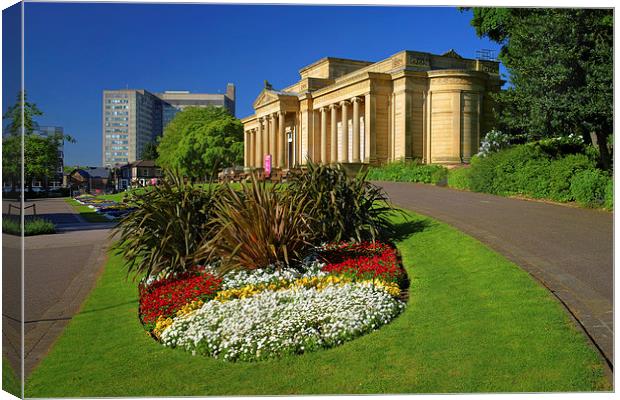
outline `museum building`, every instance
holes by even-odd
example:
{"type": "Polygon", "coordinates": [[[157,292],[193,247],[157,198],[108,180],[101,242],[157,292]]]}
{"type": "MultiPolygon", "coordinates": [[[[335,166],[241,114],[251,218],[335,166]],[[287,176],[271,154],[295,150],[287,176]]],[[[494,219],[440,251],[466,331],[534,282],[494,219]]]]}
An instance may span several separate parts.
{"type": "Polygon", "coordinates": [[[373,62],[327,57],[299,70],[301,79],[293,85],[277,91],[268,82],[253,104],[255,114],[242,119],[244,126],[244,159],[246,168],[263,168],[265,155],[270,155],[271,167],[285,169],[305,164],[307,159],[322,163],[380,164],[393,161],[417,159],[425,163],[466,163],[478,150],[481,136],[494,126],[493,102],[488,94],[499,91],[503,82],[499,76],[499,63],[495,61],[464,58],[451,50],[441,55],[412,51],[402,51],[382,61],[373,62]]]}

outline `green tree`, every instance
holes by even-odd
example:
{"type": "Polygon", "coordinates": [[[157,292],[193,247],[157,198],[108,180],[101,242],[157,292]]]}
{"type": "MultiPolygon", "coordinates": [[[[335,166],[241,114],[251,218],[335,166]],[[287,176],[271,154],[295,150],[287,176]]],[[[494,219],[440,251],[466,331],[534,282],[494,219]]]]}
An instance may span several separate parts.
{"type": "Polygon", "coordinates": [[[20,180],[21,172],[21,150],[22,146],[21,139],[21,135],[17,134],[10,134],[3,137],[2,144],[2,168],[3,182],[10,182],[10,183],[14,192],[20,180]]]}
{"type": "Polygon", "coordinates": [[[71,136],[57,133],[43,137],[33,133],[36,124],[33,117],[43,115],[35,104],[26,101],[26,93],[23,94],[23,100],[24,107],[22,107],[22,92],[17,95],[17,103],[9,107],[3,118],[11,121],[7,128],[9,134],[3,137],[3,181],[11,180],[14,190],[19,182],[21,174],[22,140],[21,130],[22,122],[22,108],[24,113],[23,124],[24,129],[23,144],[24,180],[29,189],[31,189],[33,179],[39,179],[47,185],[47,180],[55,175],[58,165],[58,152],[64,140],[75,144],[75,140],[71,136]]]}
{"type": "Polygon", "coordinates": [[[23,120],[24,132],[25,134],[32,133],[34,126],[34,117],[37,116],[43,115],[36,105],[27,101],[27,95],[25,91],[20,91],[17,96],[16,103],[8,108],[7,112],[3,115],[3,119],[7,119],[11,121],[7,128],[9,133],[12,134],[17,135],[21,133],[22,121],[22,108],[24,116],[23,120]]]}
{"type": "Polygon", "coordinates": [[[3,116],[3,120],[9,120],[10,122],[6,128],[8,135],[3,135],[3,147],[2,151],[3,165],[3,181],[10,181],[14,191],[21,175],[21,153],[22,143],[21,139],[22,127],[22,109],[23,111],[23,126],[25,134],[31,133],[34,128],[34,117],[42,115],[42,113],[35,104],[27,101],[27,95],[25,91],[20,91],[17,95],[15,104],[9,107],[3,116]]]}
{"type": "Polygon", "coordinates": [[[157,161],[161,167],[178,170],[185,175],[193,179],[204,179],[213,178],[212,174],[225,167],[242,163],[243,151],[243,124],[224,109],[217,107],[208,107],[204,108],[190,107],[178,113],[165,129],[163,135],[159,140],[158,150],[159,154],[157,161]]]}
{"type": "Polygon", "coordinates": [[[586,143],[592,143],[593,137],[598,144],[601,164],[607,169],[611,166],[611,158],[607,143],[613,128],[613,10],[606,9],[490,8],[474,8],[471,23],[480,37],[485,36],[502,45],[499,57],[509,73],[510,84],[507,90],[500,92],[496,97],[499,107],[499,119],[502,129],[513,134],[523,135],[531,141],[546,137],[560,137],[575,133],[581,135],[586,143]]]}
{"type": "Polygon", "coordinates": [[[139,158],[142,160],[156,160],[159,156],[157,143],[155,142],[148,142],[143,148],[139,158]]]}

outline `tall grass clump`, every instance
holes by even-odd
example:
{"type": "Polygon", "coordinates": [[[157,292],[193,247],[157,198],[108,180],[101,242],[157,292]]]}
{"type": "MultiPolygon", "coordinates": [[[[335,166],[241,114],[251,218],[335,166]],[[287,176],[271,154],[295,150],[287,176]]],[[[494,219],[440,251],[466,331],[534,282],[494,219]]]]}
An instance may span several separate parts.
{"type": "Polygon", "coordinates": [[[212,255],[221,259],[220,271],[225,272],[232,269],[256,269],[270,266],[281,267],[293,265],[303,258],[312,245],[315,234],[312,228],[312,217],[306,214],[309,204],[305,191],[286,191],[279,185],[268,185],[264,182],[259,182],[253,174],[250,183],[243,183],[238,191],[227,184],[214,204],[214,217],[211,225],[214,236],[204,249],[212,255]]]}
{"type": "Polygon", "coordinates": [[[393,210],[384,191],[368,181],[367,176],[368,172],[363,172],[352,178],[348,176],[343,166],[339,164],[333,165],[325,165],[308,162],[307,168],[294,174],[287,189],[291,193],[302,193],[307,197],[309,204],[305,212],[310,218],[311,228],[316,234],[316,239],[321,242],[331,242],[345,240],[374,240],[388,235],[393,230],[389,220],[389,215],[393,210]]]}
{"type": "Polygon", "coordinates": [[[470,168],[466,167],[462,167],[449,170],[448,174],[447,183],[449,187],[457,189],[465,190],[469,190],[471,185],[469,176],[470,172],[470,168]]]}
{"type": "MultiPolygon", "coordinates": [[[[32,236],[46,234],[52,234],[56,232],[55,224],[45,218],[26,216],[24,222],[24,236],[32,236]]],[[[19,218],[4,215],[2,221],[2,229],[3,233],[19,236],[21,236],[21,224],[19,218]]]]}
{"type": "Polygon", "coordinates": [[[171,273],[184,272],[189,268],[207,261],[207,256],[201,249],[210,238],[208,230],[214,203],[218,191],[216,187],[210,186],[203,188],[184,180],[178,173],[167,172],[165,178],[151,190],[130,192],[126,200],[138,208],[121,219],[114,231],[120,238],[113,248],[127,260],[128,273],[150,275],[162,272],[171,273]]]}

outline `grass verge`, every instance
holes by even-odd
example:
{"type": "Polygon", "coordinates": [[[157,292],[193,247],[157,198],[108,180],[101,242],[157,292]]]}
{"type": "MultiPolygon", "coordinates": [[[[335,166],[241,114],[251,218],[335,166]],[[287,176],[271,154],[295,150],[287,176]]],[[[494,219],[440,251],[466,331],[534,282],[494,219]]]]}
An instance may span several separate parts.
{"type": "Polygon", "coordinates": [[[20,380],[11,366],[8,360],[3,355],[2,362],[2,390],[3,390],[17,397],[21,398],[21,384],[20,380]]]}
{"type": "Polygon", "coordinates": [[[524,271],[470,237],[442,223],[410,213],[409,222],[400,219],[400,238],[395,238],[411,280],[410,299],[406,310],[391,323],[372,333],[333,349],[257,363],[229,363],[163,347],[147,336],[137,319],[137,291],[135,282],[126,282],[122,258],[111,256],[104,272],[80,312],[72,320],[48,356],[27,380],[26,397],[221,395],[386,393],[525,392],[610,390],[600,357],[569,320],[563,308],[524,271]]]}
{"type": "Polygon", "coordinates": [[[110,220],[104,216],[98,213],[93,209],[79,203],[75,199],[68,198],[64,200],[75,208],[75,210],[78,211],[81,217],[88,222],[94,223],[103,222],[110,222],[110,220]]]}
{"type": "MultiPolygon", "coordinates": [[[[24,236],[31,236],[47,234],[53,234],[57,231],[54,223],[44,218],[33,216],[26,216],[24,222],[24,236]]],[[[2,221],[2,229],[3,233],[19,236],[21,235],[21,224],[18,216],[16,217],[4,215],[2,221]]]]}

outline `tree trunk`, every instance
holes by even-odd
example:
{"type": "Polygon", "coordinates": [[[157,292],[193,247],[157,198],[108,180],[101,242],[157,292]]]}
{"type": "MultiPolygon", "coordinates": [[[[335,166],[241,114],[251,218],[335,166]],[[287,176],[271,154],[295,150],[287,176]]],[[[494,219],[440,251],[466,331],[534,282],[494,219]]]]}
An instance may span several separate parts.
{"type": "Polygon", "coordinates": [[[611,155],[608,148],[607,143],[607,135],[600,132],[596,132],[596,141],[598,145],[600,157],[601,166],[606,170],[611,170],[611,155]]]}
{"type": "MultiPolygon", "coordinates": [[[[35,177],[28,177],[27,183],[28,182],[27,186],[28,190],[27,192],[29,196],[26,196],[24,191],[24,196],[24,200],[28,198],[27,197],[31,196],[32,192],[32,182],[34,178],[35,177]]],[[[26,189],[26,186],[24,186],[24,190],[26,189]]]]}

